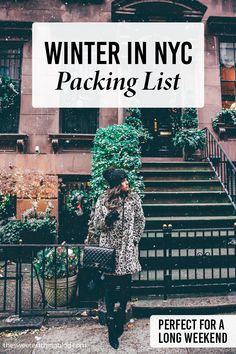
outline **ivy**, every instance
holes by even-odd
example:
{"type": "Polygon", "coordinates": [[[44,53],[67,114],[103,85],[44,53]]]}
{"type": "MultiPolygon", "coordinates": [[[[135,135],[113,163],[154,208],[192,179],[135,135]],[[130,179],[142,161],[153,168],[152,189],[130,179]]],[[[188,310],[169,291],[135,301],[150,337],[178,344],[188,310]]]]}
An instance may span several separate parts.
{"type": "Polygon", "coordinates": [[[90,197],[95,200],[99,197],[108,186],[101,173],[107,168],[112,166],[116,168],[125,169],[128,173],[128,177],[131,188],[142,196],[143,196],[144,184],[142,177],[137,174],[141,166],[141,147],[140,145],[141,141],[145,141],[151,138],[148,132],[143,127],[140,117],[140,111],[137,109],[130,109],[129,112],[132,115],[125,119],[124,124],[118,125],[114,125],[98,129],[94,141],[92,152],[92,167],[91,190],[90,197]]]}

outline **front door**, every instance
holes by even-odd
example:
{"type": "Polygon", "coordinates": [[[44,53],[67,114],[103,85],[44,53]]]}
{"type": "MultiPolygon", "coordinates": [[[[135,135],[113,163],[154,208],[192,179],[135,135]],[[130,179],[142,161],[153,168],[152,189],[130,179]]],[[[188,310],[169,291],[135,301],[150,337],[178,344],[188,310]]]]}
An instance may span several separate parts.
{"type": "Polygon", "coordinates": [[[173,146],[172,140],[173,136],[172,121],[173,114],[171,113],[171,109],[165,108],[145,108],[141,110],[142,120],[144,125],[149,131],[153,138],[153,140],[151,140],[146,144],[143,145],[142,154],[143,156],[158,157],[167,157],[178,156],[179,154],[173,146]]]}

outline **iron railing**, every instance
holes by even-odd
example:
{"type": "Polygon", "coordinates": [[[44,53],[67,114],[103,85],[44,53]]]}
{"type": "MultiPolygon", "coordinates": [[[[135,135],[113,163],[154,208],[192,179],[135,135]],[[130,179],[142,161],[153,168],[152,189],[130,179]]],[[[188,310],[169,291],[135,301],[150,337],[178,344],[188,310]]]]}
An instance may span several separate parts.
{"type": "Polygon", "coordinates": [[[206,138],[207,142],[206,147],[204,151],[204,159],[210,162],[213,168],[220,180],[223,186],[229,197],[232,202],[236,211],[236,168],[231,160],[226,153],[222,147],[218,142],[213,134],[208,128],[203,128],[206,133],[206,138]]]}
{"type": "MultiPolygon", "coordinates": [[[[172,230],[171,225],[164,225],[162,230],[155,230],[145,231],[140,241],[139,254],[142,271],[132,276],[131,296],[146,295],[164,295],[165,300],[169,294],[232,291],[236,289],[236,229],[232,228],[216,229],[190,229],[172,230]]],[[[31,312],[48,312],[61,309],[75,310],[82,307],[98,307],[98,289],[93,287],[94,283],[88,287],[88,283],[94,278],[94,273],[83,273],[79,259],[78,264],[77,288],[73,294],[73,298],[69,299],[71,292],[69,278],[66,276],[64,295],[61,295],[61,285],[59,280],[55,278],[51,285],[51,295],[54,299],[50,301],[45,278],[36,273],[33,261],[39,249],[43,250],[47,247],[52,247],[52,254],[56,255],[56,248],[61,245],[25,245],[0,245],[0,312],[20,314],[31,312]],[[61,308],[61,296],[64,296],[64,304],[61,308]],[[86,289],[91,288],[91,293],[86,289]]],[[[71,255],[68,250],[72,247],[83,248],[84,244],[65,244],[67,258],[71,255]]],[[[68,272],[68,258],[65,263],[65,271],[68,272]]],[[[100,284],[103,288],[102,282],[99,277],[100,284]]],[[[103,291],[99,296],[103,298],[103,291]]]]}
{"type": "Polygon", "coordinates": [[[156,295],[163,294],[166,300],[168,294],[193,293],[200,292],[230,291],[236,288],[236,257],[235,246],[236,232],[234,228],[214,229],[190,229],[172,230],[171,225],[165,225],[162,230],[155,230],[145,231],[140,242],[140,262],[142,266],[142,271],[133,277],[132,292],[136,295],[156,295]]]}
{"type": "MultiPolygon", "coordinates": [[[[77,294],[78,290],[77,287],[78,283],[76,275],[71,278],[69,273],[71,264],[70,259],[71,255],[70,251],[72,247],[76,249],[81,250],[84,245],[80,244],[63,245],[65,256],[62,263],[59,250],[63,246],[52,244],[9,244],[4,244],[0,246],[0,312],[13,312],[21,317],[22,311],[44,310],[47,305],[49,309],[56,309],[63,304],[66,308],[79,306],[77,294]],[[46,275],[47,271],[46,262],[50,261],[46,255],[47,248],[53,250],[51,254],[52,260],[51,266],[52,270],[52,279],[47,285],[46,275]],[[41,256],[43,261],[43,265],[40,272],[36,268],[34,262],[39,251],[41,251],[41,256]],[[58,277],[53,277],[53,273],[58,274],[58,269],[62,264],[64,275],[64,286],[58,277]],[[70,284],[73,277],[73,284],[70,284]],[[71,302],[71,295],[74,295],[71,302]],[[75,287],[72,289],[72,285],[75,287]]],[[[77,257],[74,267],[78,271],[80,267],[80,257],[77,257]]]]}

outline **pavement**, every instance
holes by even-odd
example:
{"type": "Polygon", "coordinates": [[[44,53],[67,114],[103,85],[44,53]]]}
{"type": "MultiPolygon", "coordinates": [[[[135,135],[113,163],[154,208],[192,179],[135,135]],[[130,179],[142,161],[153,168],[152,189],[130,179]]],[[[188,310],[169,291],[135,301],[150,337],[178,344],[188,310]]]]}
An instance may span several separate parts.
{"type": "Polygon", "coordinates": [[[43,326],[40,330],[31,330],[8,332],[0,333],[0,354],[53,354],[51,353],[63,354],[67,352],[71,354],[81,353],[88,354],[92,353],[101,354],[110,354],[114,353],[127,354],[146,354],[150,353],[171,354],[221,354],[236,354],[236,348],[228,349],[206,349],[202,348],[196,349],[189,349],[185,348],[177,349],[161,349],[151,348],[149,342],[149,319],[144,319],[134,320],[134,322],[129,324],[120,339],[120,345],[118,350],[114,350],[109,344],[107,338],[107,328],[99,324],[96,318],[78,319],[70,320],[61,318],[59,322],[52,319],[48,321],[47,325],[43,326]]]}
{"type": "MultiPolygon", "coordinates": [[[[119,353],[122,354],[147,354],[151,353],[170,354],[228,354],[236,354],[236,348],[200,348],[196,349],[190,348],[179,348],[174,349],[168,348],[150,348],[150,317],[142,318],[135,318],[135,311],[126,325],[124,333],[120,339],[120,345],[118,350],[114,350],[109,344],[107,336],[107,327],[100,324],[98,318],[96,311],[89,316],[83,313],[71,316],[53,317],[47,314],[41,327],[37,329],[32,329],[11,330],[7,329],[0,331],[0,354],[53,354],[51,353],[63,354],[67,352],[71,354],[81,353],[88,354],[92,353],[101,354],[119,353]]],[[[201,314],[208,313],[209,306],[215,309],[214,314],[232,314],[236,316],[236,294],[232,293],[219,296],[203,296],[170,298],[166,301],[162,298],[134,301],[133,306],[145,307],[152,308],[158,308],[173,310],[179,307],[179,310],[186,308],[201,308],[201,314]]],[[[176,314],[176,311],[170,312],[165,314],[176,314]]],[[[159,316],[164,313],[160,311],[159,316]]],[[[183,315],[180,310],[179,314],[183,315]]]]}

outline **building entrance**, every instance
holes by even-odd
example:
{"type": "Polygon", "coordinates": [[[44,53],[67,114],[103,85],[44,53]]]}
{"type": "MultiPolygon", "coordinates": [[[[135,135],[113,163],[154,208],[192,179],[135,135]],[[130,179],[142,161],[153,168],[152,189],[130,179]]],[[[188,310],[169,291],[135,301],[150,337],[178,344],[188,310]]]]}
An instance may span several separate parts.
{"type": "Polygon", "coordinates": [[[172,140],[174,135],[173,128],[173,124],[176,124],[178,119],[180,119],[180,112],[171,110],[167,108],[145,108],[141,110],[142,121],[144,125],[149,131],[153,138],[147,143],[143,145],[142,152],[142,156],[159,157],[168,157],[181,156],[181,152],[176,150],[176,148],[174,148],[172,140]]]}

